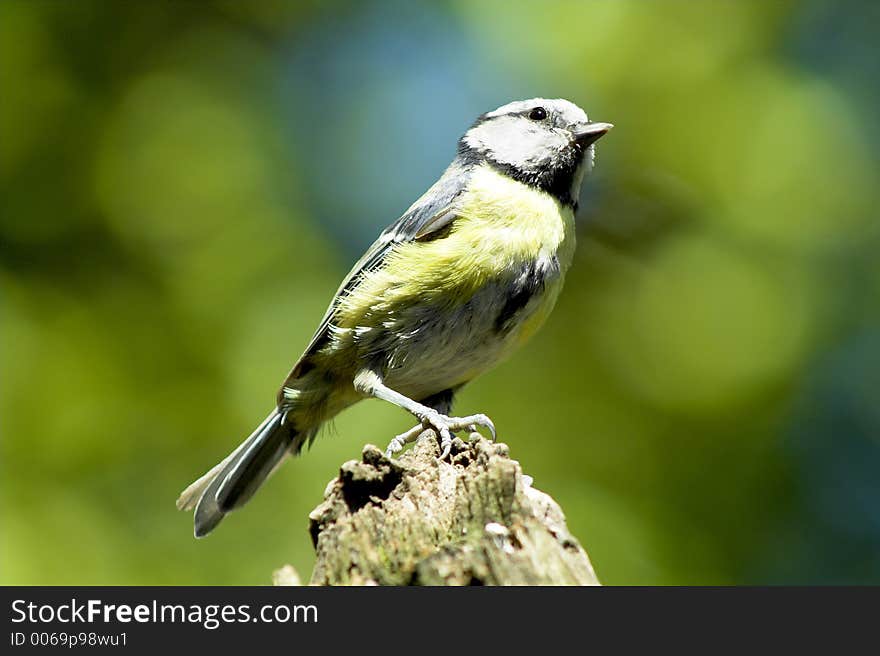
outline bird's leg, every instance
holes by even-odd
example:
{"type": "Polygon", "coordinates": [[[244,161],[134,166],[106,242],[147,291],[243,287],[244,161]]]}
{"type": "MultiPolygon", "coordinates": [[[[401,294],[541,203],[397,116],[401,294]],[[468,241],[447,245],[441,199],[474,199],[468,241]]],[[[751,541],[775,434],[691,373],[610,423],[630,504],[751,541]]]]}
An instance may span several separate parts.
{"type": "Polygon", "coordinates": [[[380,376],[371,370],[363,370],[355,376],[354,386],[362,394],[387,401],[411,413],[419,420],[420,424],[393,439],[386,450],[387,457],[401,450],[405,444],[415,439],[423,428],[432,428],[440,435],[441,459],[445,459],[451,451],[453,433],[479,426],[485,427],[495,440],[496,433],[494,425],[485,414],[477,414],[464,417],[450,417],[435,409],[417,402],[384,385],[380,376]]]}
{"type": "MultiPolygon", "coordinates": [[[[389,457],[401,451],[407,444],[416,440],[426,429],[422,423],[420,422],[407,431],[394,437],[386,450],[386,456],[389,457]]],[[[444,415],[448,415],[451,410],[454,391],[450,388],[439,393],[418,401],[422,405],[431,408],[444,415]]]]}

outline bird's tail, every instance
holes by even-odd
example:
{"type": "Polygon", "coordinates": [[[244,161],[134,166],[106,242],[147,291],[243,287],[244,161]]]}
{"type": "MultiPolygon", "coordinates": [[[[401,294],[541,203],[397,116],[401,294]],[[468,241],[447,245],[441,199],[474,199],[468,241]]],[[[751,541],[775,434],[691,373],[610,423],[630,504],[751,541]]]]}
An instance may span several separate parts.
{"type": "Polygon", "coordinates": [[[176,503],[179,510],[194,510],[194,532],[196,537],[203,537],[216,527],[227,513],[245,504],[291,450],[297,448],[302,442],[302,435],[289,423],[285,423],[283,414],[275,409],[246,440],[221,462],[183,491],[176,503]]]}

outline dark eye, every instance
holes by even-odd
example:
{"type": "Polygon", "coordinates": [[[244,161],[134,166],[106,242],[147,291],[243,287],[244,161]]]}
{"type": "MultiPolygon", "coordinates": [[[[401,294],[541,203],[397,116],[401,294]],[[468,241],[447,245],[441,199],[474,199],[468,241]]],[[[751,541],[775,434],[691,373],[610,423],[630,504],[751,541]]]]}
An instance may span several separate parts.
{"type": "Polygon", "coordinates": [[[543,120],[547,118],[547,113],[545,108],[539,106],[532,109],[529,113],[528,117],[532,120],[539,121],[543,120]]]}

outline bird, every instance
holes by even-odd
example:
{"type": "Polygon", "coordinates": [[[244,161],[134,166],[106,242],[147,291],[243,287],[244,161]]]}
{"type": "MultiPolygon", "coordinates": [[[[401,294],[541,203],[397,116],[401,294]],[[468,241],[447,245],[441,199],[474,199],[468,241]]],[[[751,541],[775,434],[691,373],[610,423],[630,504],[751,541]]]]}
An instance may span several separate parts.
{"type": "Polygon", "coordinates": [[[454,433],[485,428],[495,439],[495,424],[482,412],[461,417],[450,416],[454,395],[466,384],[507,357],[537,331],[552,310],[573,257],[575,245],[574,218],[583,177],[594,168],[595,144],[614,125],[590,120],[580,106],[563,99],[535,98],[511,102],[479,116],[458,142],[456,156],[440,178],[377,238],[343,279],[313,337],[277,392],[275,408],[233,452],[183,491],[176,504],[180,510],[194,511],[194,534],[198,538],[209,534],[227,514],[243,506],[288,455],[297,455],[315,439],[321,425],[361,399],[378,398],[409,412],[418,421],[413,428],[393,438],[385,453],[390,459],[427,429],[433,429],[440,441],[441,461],[449,456],[454,433]]]}

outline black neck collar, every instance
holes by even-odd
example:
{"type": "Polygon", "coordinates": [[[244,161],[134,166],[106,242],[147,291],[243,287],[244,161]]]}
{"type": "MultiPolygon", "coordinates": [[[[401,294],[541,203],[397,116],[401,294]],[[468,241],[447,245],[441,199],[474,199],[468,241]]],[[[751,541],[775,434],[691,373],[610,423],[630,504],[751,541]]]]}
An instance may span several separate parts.
{"type": "Polygon", "coordinates": [[[563,205],[576,210],[578,203],[577,198],[573,198],[571,194],[574,178],[585,154],[579,149],[573,149],[569,156],[565,157],[554,167],[549,167],[536,171],[528,171],[506,163],[499,162],[485,153],[470,146],[463,139],[459,142],[458,156],[466,166],[474,166],[483,163],[487,163],[499,172],[521,183],[549,194],[563,205]]]}

